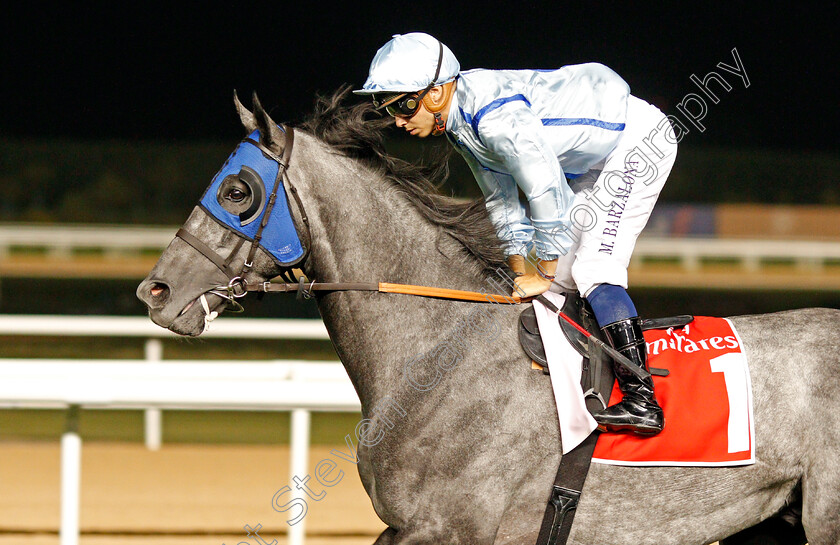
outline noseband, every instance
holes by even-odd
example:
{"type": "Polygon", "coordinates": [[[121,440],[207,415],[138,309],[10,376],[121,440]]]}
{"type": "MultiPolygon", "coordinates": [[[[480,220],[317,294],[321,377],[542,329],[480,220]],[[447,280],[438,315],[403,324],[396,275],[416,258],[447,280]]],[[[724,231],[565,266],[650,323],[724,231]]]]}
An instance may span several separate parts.
{"type": "MultiPolygon", "coordinates": [[[[247,238],[227,227],[238,236],[239,240],[226,258],[222,256],[193,234],[181,227],[175,236],[181,239],[213,263],[229,280],[228,284],[219,286],[208,292],[227,300],[233,311],[243,310],[237,299],[246,295],[249,290],[245,276],[250,271],[265,228],[269,223],[279,189],[288,187],[288,191],[294,199],[305,227],[304,254],[296,263],[304,263],[309,255],[311,239],[309,220],[297,191],[288,176],[288,170],[294,142],[294,131],[292,127],[282,126],[286,139],[282,157],[277,155],[260,141],[245,137],[244,141],[257,147],[265,157],[277,163],[278,169],[271,194],[268,199],[265,212],[253,238],[246,258],[240,266],[234,265],[235,259],[247,238]]],[[[291,274],[291,267],[284,267],[280,274],[288,281],[295,282],[291,274]]]]}

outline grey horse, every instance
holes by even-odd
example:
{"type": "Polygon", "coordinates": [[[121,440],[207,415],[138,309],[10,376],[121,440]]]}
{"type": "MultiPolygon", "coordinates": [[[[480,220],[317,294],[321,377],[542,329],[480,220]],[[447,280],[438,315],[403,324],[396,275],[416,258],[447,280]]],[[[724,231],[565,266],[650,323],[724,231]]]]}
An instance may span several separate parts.
{"type": "MultiPolygon", "coordinates": [[[[561,454],[560,438],[549,379],[532,369],[519,346],[515,327],[522,305],[484,304],[363,291],[319,292],[316,301],[331,339],[361,401],[363,418],[356,430],[358,470],[377,515],[388,525],[375,544],[534,544],[561,454]]],[[[808,309],[732,318],[748,354],[754,395],[756,464],[728,468],[626,467],[592,464],[568,543],[624,545],[703,545],[728,537],[774,516],[801,489],[802,523],[811,545],[840,544],[840,343],[836,331],[840,313],[832,309],[808,309]]],[[[297,129],[288,175],[300,198],[300,207],[290,198],[291,217],[300,229],[305,210],[310,254],[299,266],[308,278],[324,282],[380,281],[491,292],[488,281],[504,261],[481,201],[465,204],[437,193],[426,170],[386,155],[381,129],[388,120],[371,119],[369,105],[343,106],[344,93],[321,99],[315,113],[297,129]]],[[[200,335],[208,312],[197,302],[203,294],[209,310],[221,312],[229,302],[223,290],[230,278],[184,239],[175,237],[137,292],[155,323],[183,335],[200,335]]],[[[200,207],[195,208],[183,226],[211,249],[242,264],[251,244],[235,245],[240,238],[200,207]]],[[[262,144],[280,158],[286,145],[285,135],[255,100],[253,113],[234,100],[246,131],[259,130],[262,144]]],[[[281,267],[260,247],[244,277],[250,286],[277,276],[281,267]]]]}

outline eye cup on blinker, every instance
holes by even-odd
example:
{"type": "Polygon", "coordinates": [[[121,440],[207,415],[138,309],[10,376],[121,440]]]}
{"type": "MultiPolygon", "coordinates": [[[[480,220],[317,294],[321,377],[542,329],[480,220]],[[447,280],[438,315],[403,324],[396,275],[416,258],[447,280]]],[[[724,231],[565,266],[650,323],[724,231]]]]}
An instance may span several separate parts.
{"type": "Polygon", "coordinates": [[[226,210],[239,216],[240,224],[244,226],[249,224],[259,217],[266,203],[265,187],[260,175],[248,166],[243,165],[238,173],[228,175],[219,186],[217,193],[217,200],[226,210]],[[244,184],[248,191],[242,203],[235,203],[233,211],[229,207],[231,203],[227,203],[226,193],[237,182],[244,184]],[[239,208],[238,213],[235,208],[239,208]]]}

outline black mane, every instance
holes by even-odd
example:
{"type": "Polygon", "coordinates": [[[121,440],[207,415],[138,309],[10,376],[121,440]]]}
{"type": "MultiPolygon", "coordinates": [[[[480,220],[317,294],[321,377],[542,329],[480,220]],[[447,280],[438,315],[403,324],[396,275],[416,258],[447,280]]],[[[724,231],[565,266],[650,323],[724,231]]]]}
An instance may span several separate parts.
{"type": "Polygon", "coordinates": [[[500,242],[487,214],[483,198],[468,202],[441,194],[438,188],[448,175],[447,157],[441,157],[429,164],[414,164],[392,156],[385,151],[383,130],[394,122],[388,117],[383,118],[375,114],[372,104],[367,101],[351,106],[343,104],[351,89],[346,86],[339,89],[331,96],[319,97],[314,112],[304,121],[302,128],[345,155],[359,160],[380,173],[404,192],[410,201],[427,220],[438,226],[462,244],[465,252],[475,257],[486,271],[504,265],[504,256],[500,242]]]}

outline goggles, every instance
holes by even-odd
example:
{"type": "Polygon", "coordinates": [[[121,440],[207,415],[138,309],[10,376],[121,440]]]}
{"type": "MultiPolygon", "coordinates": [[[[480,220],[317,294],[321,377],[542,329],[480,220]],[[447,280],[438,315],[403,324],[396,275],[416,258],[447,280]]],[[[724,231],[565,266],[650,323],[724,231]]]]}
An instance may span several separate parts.
{"type": "Polygon", "coordinates": [[[380,100],[374,95],[374,105],[376,109],[380,109],[384,108],[387,113],[393,117],[410,117],[414,115],[419,108],[423,98],[429,89],[426,89],[419,93],[406,93],[395,95],[390,95],[380,100]]]}

